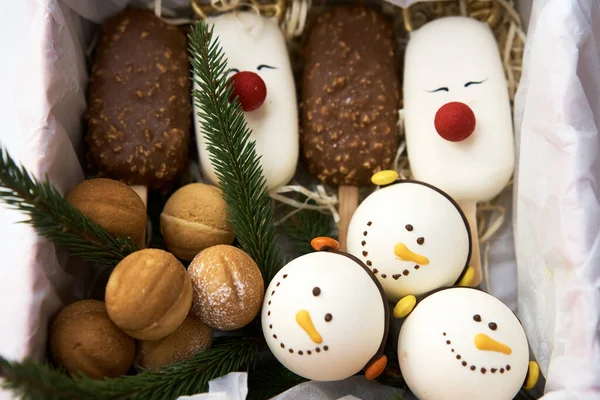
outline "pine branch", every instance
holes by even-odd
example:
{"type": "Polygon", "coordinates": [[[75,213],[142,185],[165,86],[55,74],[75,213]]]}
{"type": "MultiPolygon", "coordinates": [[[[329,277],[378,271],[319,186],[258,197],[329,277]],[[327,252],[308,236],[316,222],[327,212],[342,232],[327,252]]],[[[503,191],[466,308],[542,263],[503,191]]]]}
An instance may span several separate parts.
{"type": "Polygon", "coordinates": [[[325,214],[312,210],[302,210],[290,217],[283,225],[283,231],[292,241],[297,251],[302,254],[306,254],[315,251],[310,245],[311,240],[316,237],[323,236],[332,236],[331,221],[331,217],[325,214]]]}
{"type": "Polygon", "coordinates": [[[246,371],[250,369],[260,345],[257,339],[229,339],[224,339],[209,350],[198,354],[192,359],[174,364],[153,372],[144,372],[137,375],[103,380],[94,380],[84,377],[72,378],[47,365],[26,361],[22,363],[9,362],[0,356],[0,374],[2,386],[21,395],[26,399],[45,400],[71,400],[80,399],[93,400],[97,399],[144,400],[175,399],[180,396],[189,395],[208,391],[208,381],[235,371],[246,371]]]}
{"type": "Polygon", "coordinates": [[[270,198],[267,191],[262,169],[255,148],[255,142],[249,140],[251,132],[246,123],[243,112],[237,98],[231,104],[229,101],[233,88],[229,85],[227,61],[216,37],[204,21],[194,24],[189,35],[190,60],[194,74],[194,82],[200,88],[193,91],[194,102],[200,109],[198,115],[202,122],[205,141],[228,208],[228,213],[241,248],[245,251],[258,263],[267,284],[283,265],[281,256],[276,245],[276,233],[273,222],[270,198]]]}
{"type": "Polygon", "coordinates": [[[47,238],[57,245],[69,249],[71,255],[80,257],[85,260],[100,266],[113,267],[125,257],[138,249],[137,245],[125,235],[116,237],[108,233],[101,227],[85,216],[67,202],[48,180],[40,182],[36,179],[23,167],[16,164],[5,149],[0,148],[0,201],[6,204],[10,208],[18,210],[27,215],[29,219],[21,222],[34,226],[39,234],[47,238]]]}

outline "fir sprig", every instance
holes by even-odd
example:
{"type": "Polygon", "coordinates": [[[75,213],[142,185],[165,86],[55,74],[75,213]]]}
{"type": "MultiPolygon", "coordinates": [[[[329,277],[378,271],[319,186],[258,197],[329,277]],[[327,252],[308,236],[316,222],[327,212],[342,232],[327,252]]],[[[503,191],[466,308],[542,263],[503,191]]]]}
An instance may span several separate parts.
{"type": "Polygon", "coordinates": [[[208,391],[208,381],[235,371],[248,371],[252,365],[259,347],[259,342],[255,339],[228,338],[206,351],[198,354],[189,360],[177,363],[152,372],[143,372],[137,375],[101,380],[94,380],[83,377],[75,379],[47,365],[26,361],[21,363],[9,362],[0,356],[0,377],[4,388],[11,389],[26,399],[45,400],[105,399],[126,400],[144,400],[175,399],[180,396],[195,394],[208,391]]]}
{"type": "Polygon", "coordinates": [[[247,126],[242,109],[237,98],[229,103],[233,88],[229,85],[227,61],[216,37],[203,20],[193,26],[189,35],[190,60],[194,75],[194,81],[198,88],[193,91],[193,98],[199,109],[198,116],[202,122],[202,130],[209,154],[223,193],[223,197],[227,204],[228,214],[240,246],[245,251],[258,263],[267,284],[283,264],[282,259],[276,244],[276,231],[274,227],[271,206],[271,201],[266,188],[266,184],[259,158],[256,153],[254,141],[250,141],[251,130],[247,126]]]}
{"type": "Polygon", "coordinates": [[[283,233],[290,238],[296,250],[301,254],[306,254],[315,251],[311,246],[310,243],[313,238],[321,236],[332,236],[331,217],[318,211],[312,210],[302,210],[290,217],[282,226],[283,233]]]}
{"type": "Polygon", "coordinates": [[[27,215],[29,219],[22,221],[33,226],[41,236],[46,237],[58,246],[66,247],[72,256],[78,256],[85,260],[100,266],[113,267],[125,257],[138,249],[137,244],[124,235],[120,236],[115,236],[108,233],[100,226],[92,221],[68,203],[49,181],[40,182],[23,167],[18,165],[10,156],[6,150],[0,148],[0,202],[4,203],[9,207],[20,211],[27,215]]]}

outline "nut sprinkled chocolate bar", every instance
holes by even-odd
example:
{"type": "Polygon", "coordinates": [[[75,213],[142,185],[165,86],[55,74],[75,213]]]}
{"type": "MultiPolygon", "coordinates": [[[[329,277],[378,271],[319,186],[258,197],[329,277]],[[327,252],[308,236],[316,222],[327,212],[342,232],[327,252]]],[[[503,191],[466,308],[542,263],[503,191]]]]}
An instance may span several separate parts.
{"type": "Polygon", "coordinates": [[[101,175],[120,180],[127,184],[147,186],[151,189],[163,188],[177,176],[187,165],[191,111],[189,65],[185,33],[180,28],[166,24],[149,11],[128,10],[106,21],[102,28],[102,34],[90,79],[89,106],[86,116],[88,127],[87,141],[92,162],[98,168],[101,175]]]}
{"type": "Polygon", "coordinates": [[[303,81],[303,96],[301,145],[310,172],[324,182],[329,184],[359,186],[369,184],[372,174],[391,167],[398,145],[397,126],[400,97],[400,85],[397,70],[392,28],[386,18],[372,10],[360,7],[334,8],[319,16],[310,30],[305,50],[305,63],[303,81]]]}

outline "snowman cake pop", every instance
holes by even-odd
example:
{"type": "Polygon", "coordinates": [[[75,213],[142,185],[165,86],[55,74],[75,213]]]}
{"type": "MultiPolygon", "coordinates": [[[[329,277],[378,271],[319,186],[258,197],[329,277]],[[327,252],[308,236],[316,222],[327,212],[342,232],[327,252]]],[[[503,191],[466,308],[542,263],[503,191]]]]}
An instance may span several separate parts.
{"type": "Polygon", "coordinates": [[[394,171],[381,171],[373,176],[372,181],[377,184],[386,186],[369,195],[360,205],[353,216],[350,224],[348,238],[348,249],[350,253],[359,258],[371,269],[382,285],[389,300],[396,302],[401,299],[394,311],[395,317],[402,317],[417,302],[415,297],[439,288],[450,286],[454,284],[469,285],[474,272],[467,265],[471,249],[469,226],[460,208],[446,193],[426,183],[406,180],[397,181],[398,174],[394,171]]]}
{"type": "Polygon", "coordinates": [[[267,344],[274,355],[289,370],[308,379],[322,381],[342,380],[364,370],[367,379],[375,379],[385,368],[387,361],[383,351],[387,337],[389,312],[387,303],[384,299],[383,289],[371,272],[364,264],[350,255],[337,251],[339,244],[331,238],[314,238],[311,244],[318,252],[307,254],[292,261],[282,268],[271,282],[266,292],[262,312],[262,326],[267,344]]]}
{"type": "MultiPolygon", "coordinates": [[[[284,36],[275,18],[268,18],[253,12],[230,12],[205,20],[212,26],[227,59],[234,88],[234,94],[240,101],[248,128],[252,130],[249,140],[254,141],[269,191],[289,182],[295,173],[299,151],[298,116],[295,85],[284,36]]],[[[195,103],[194,108],[198,151],[202,170],[204,177],[214,184],[218,185],[218,179],[210,159],[202,129],[202,122],[198,116],[199,106],[195,103]]]]}
{"type": "Polygon", "coordinates": [[[532,389],[540,375],[537,363],[530,361],[527,338],[519,321],[512,311],[496,298],[482,291],[471,288],[448,288],[434,293],[420,301],[403,323],[399,337],[398,357],[403,378],[413,393],[421,400],[437,399],[452,400],[478,399],[495,400],[512,400],[522,386],[526,389],[532,389]]]}

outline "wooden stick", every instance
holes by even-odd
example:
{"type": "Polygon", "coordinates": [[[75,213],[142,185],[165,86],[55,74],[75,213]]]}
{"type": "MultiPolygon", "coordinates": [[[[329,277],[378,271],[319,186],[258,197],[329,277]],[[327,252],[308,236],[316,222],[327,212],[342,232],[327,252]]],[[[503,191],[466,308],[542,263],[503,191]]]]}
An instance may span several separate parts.
{"type": "Polygon", "coordinates": [[[145,206],[147,207],[148,192],[148,188],[146,186],[138,185],[134,185],[130,186],[139,196],[142,200],[145,206]]]}
{"type": "Polygon", "coordinates": [[[474,287],[480,285],[482,280],[482,274],[478,227],[476,217],[476,202],[471,201],[461,202],[457,202],[464,213],[469,224],[471,234],[472,246],[471,257],[469,262],[469,266],[473,267],[475,273],[472,285],[474,287]]]}
{"type": "MultiPolygon", "coordinates": [[[[148,188],[147,186],[139,185],[134,185],[130,186],[138,195],[142,200],[147,209],[148,195],[148,188]]],[[[142,241],[145,245],[146,243],[146,236],[147,232],[145,231],[144,230],[144,235],[142,241]]]]}
{"type": "Polygon", "coordinates": [[[359,188],[356,186],[351,186],[341,185],[338,190],[339,206],[339,210],[338,210],[340,218],[339,225],[339,235],[338,240],[340,244],[340,251],[346,251],[347,247],[347,235],[350,221],[358,206],[359,188]]]}

